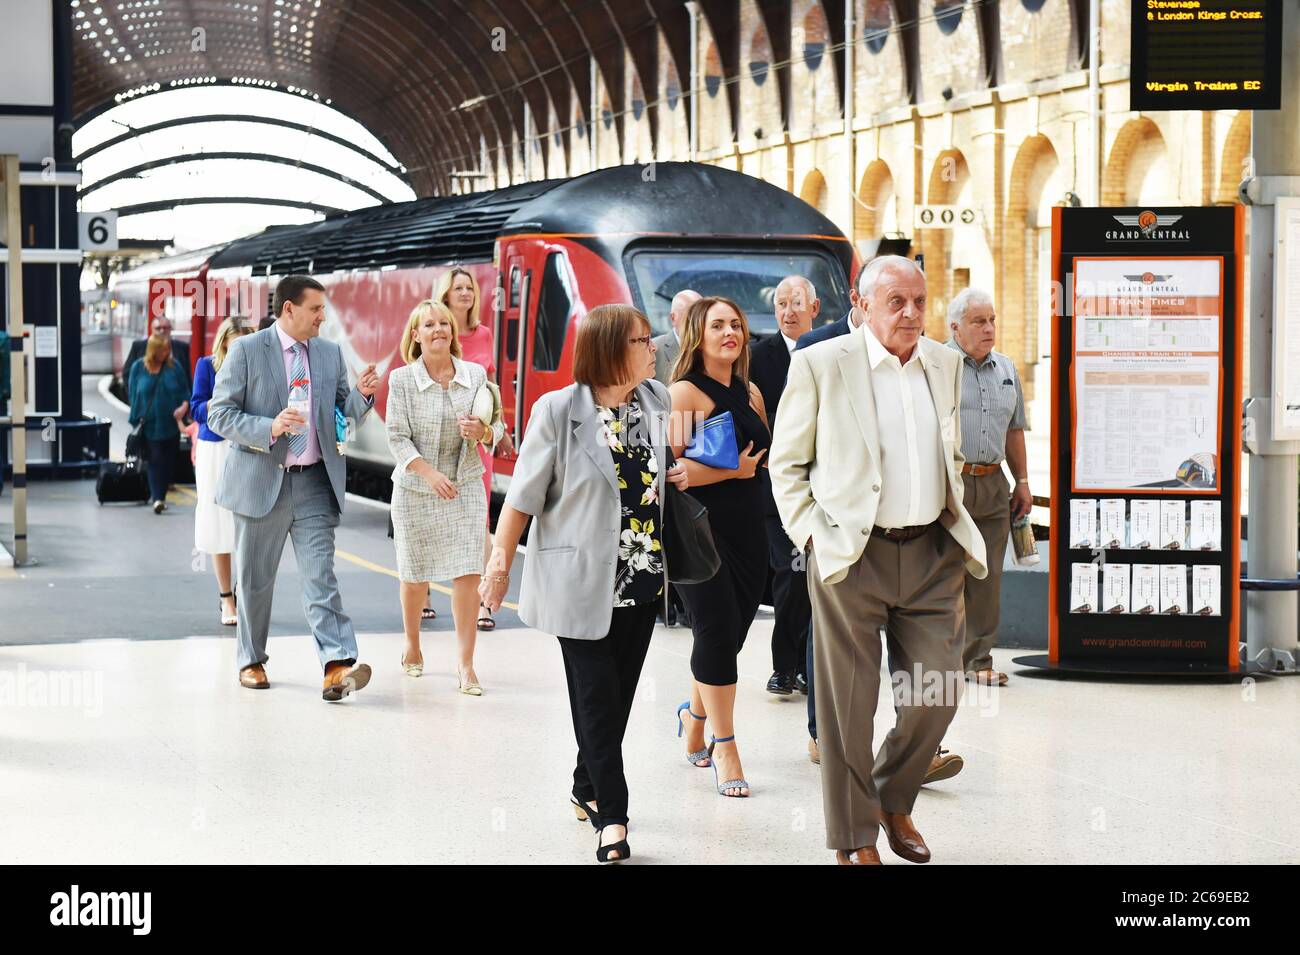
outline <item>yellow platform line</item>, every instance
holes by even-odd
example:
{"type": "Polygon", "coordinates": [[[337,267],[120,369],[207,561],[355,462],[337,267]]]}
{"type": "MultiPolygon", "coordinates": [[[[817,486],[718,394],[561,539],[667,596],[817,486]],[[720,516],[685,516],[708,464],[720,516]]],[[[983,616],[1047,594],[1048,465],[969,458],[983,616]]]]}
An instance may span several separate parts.
{"type": "MultiPolygon", "coordinates": [[[[336,549],[336,556],[363,568],[400,580],[399,576],[396,571],[346,551],[336,549]]],[[[453,589],[437,583],[429,583],[432,589],[449,596],[453,595],[453,589]]],[[[502,606],[514,611],[518,612],[518,605],[504,600],[502,606]]]]}

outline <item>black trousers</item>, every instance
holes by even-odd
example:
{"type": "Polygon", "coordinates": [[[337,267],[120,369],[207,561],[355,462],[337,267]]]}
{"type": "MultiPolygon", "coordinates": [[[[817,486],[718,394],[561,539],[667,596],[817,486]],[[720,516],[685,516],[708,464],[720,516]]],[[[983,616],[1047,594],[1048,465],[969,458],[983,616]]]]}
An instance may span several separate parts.
{"type": "Polygon", "coordinates": [[[146,439],[148,450],[148,457],[146,467],[151,501],[165,500],[172,476],[175,463],[179,448],[179,435],[166,439],[146,439]]]}
{"type": "Polygon", "coordinates": [[[811,608],[807,582],[806,556],[797,550],[786,535],[778,516],[769,514],[765,517],[769,547],[769,562],[773,572],[774,625],[771,643],[773,670],[779,673],[804,672],[807,649],[807,634],[811,616],[811,608]],[[797,556],[799,562],[797,570],[794,563],[797,556]]]}
{"type": "Polygon", "coordinates": [[[574,776],[573,795],[582,802],[596,801],[598,826],[628,824],[628,792],[623,766],[621,747],[640,675],[655,624],[657,603],[613,609],[609,634],[598,640],[560,638],[578,753],[574,776]]]}

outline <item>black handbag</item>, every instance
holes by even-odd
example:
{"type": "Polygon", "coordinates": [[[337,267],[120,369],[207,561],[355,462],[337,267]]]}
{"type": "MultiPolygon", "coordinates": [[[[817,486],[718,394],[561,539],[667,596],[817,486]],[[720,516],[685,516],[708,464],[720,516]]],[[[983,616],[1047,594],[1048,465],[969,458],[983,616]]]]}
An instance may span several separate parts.
{"type": "Polygon", "coordinates": [[[712,579],[720,569],[721,563],[712,535],[707,510],[698,500],[664,480],[666,489],[663,542],[667,575],[670,582],[680,584],[698,584],[712,579]]]}
{"type": "Polygon", "coordinates": [[[111,503],[143,503],[148,501],[149,491],[146,474],[137,459],[124,462],[108,461],[100,462],[96,483],[96,495],[100,504],[111,503]]]}
{"type": "MultiPolygon", "coordinates": [[[[125,455],[128,460],[136,459],[142,461],[147,461],[149,456],[149,445],[143,433],[145,423],[149,416],[156,401],[160,382],[156,382],[145,414],[127,435],[125,443],[125,455]]],[[[161,369],[158,375],[161,376],[161,369]]]]}

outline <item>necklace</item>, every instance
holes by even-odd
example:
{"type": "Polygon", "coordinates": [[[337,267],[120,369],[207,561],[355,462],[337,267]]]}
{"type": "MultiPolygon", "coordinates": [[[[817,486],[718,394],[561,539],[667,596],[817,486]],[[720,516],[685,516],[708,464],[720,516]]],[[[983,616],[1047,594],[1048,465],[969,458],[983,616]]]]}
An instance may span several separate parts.
{"type": "Polygon", "coordinates": [[[455,376],[455,369],[454,365],[444,373],[439,373],[435,374],[426,367],[426,371],[429,371],[430,376],[436,383],[445,388],[455,376]]]}

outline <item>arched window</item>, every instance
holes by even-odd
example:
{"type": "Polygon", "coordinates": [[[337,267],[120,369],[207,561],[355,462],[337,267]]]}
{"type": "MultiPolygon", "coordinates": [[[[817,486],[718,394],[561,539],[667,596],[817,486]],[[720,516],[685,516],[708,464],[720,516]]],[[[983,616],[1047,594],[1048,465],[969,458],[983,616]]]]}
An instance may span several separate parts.
{"type": "Polygon", "coordinates": [[[768,75],[772,56],[769,40],[764,26],[760,23],[752,34],[749,46],[749,59],[748,66],[751,77],[757,86],[762,86],[768,75]]]}
{"type": "Polygon", "coordinates": [[[804,61],[809,71],[816,71],[822,63],[827,44],[828,32],[825,16],[820,2],[813,2],[803,20],[804,41],[803,50],[804,61]]]}
{"type": "Polygon", "coordinates": [[[951,35],[959,26],[964,8],[964,0],[934,0],[933,8],[936,24],[943,35],[951,35]]]}
{"type": "Polygon", "coordinates": [[[891,0],[867,0],[863,18],[863,30],[864,42],[868,51],[874,55],[880,53],[887,43],[892,22],[891,0]]]}

